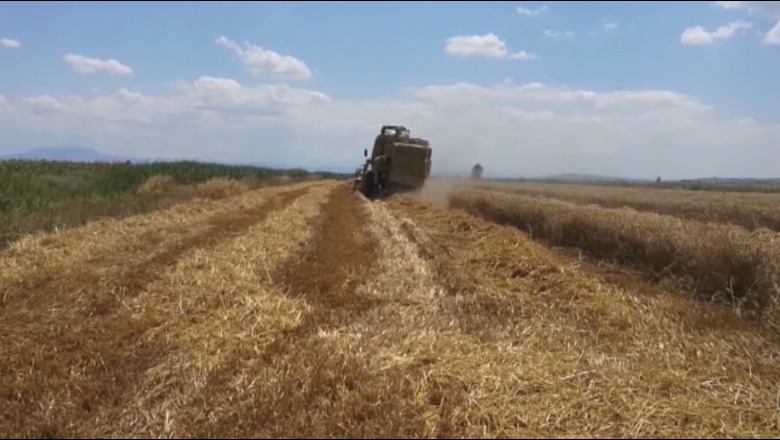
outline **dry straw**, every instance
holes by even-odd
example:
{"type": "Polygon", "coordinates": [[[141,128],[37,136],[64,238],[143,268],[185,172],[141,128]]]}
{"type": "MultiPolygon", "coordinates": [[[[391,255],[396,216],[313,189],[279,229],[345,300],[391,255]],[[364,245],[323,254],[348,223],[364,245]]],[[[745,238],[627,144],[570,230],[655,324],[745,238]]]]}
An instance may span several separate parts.
{"type": "Polygon", "coordinates": [[[249,184],[244,182],[226,178],[215,178],[199,184],[196,187],[197,193],[202,197],[209,199],[219,199],[232,196],[237,195],[249,190],[249,184]]]}
{"type": "Polygon", "coordinates": [[[398,321],[412,340],[415,331],[437,361],[423,369],[431,404],[442,398],[437,426],[447,429],[442,435],[477,437],[608,437],[612,438],[689,437],[773,437],[780,427],[777,395],[780,373],[776,360],[779,353],[775,337],[739,319],[728,309],[685,298],[674,291],[649,293],[644,283],[627,275],[620,285],[609,283],[562,259],[512,227],[502,227],[458,211],[450,212],[405,197],[390,202],[394,213],[412,219],[412,237],[427,258],[440,285],[447,286],[448,294],[426,305],[428,325],[406,326],[414,321],[401,314],[398,321]],[[450,323],[449,332],[433,324],[438,320],[450,323]]]}
{"type": "Polygon", "coordinates": [[[636,211],[630,208],[608,209],[595,206],[583,206],[552,199],[480,190],[467,190],[452,194],[450,201],[453,207],[458,207],[500,223],[513,225],[529,233],[532,238],[540,238],[554,245],[579,248],[595,256],[644,267],[659,276],[674,275],[690,279],[697,294],[709,298],[724,298],[730,301],[744,302],[752,312],[765,310],[776,301],[779,251],[772,232],[757,231],[752,233],[736,226],[682,220],[671,216],[636,211]]]}
{"type": "Polygon", "coordinates": [[[269,275],[299,252],[312,237],[309,222],[319,214],[322,201],[333,185],[313,187],[296,199],[270,206],[263,220],[235,239],[225,241],[213,248],[193,249],[178,262],[166,276],[148,286],[137,302],[147,314],[160,317],[163,324],[148,335],[150,344],[167,347],[166,354],[141,376],[130,400],[138,404],[121,414],[122,435],[133,437],[227,436],[254,428],[263,421],[250,416],[252,407],[269,386],[262,376],[262,354],[276,338],[300,325],[309,308],[304,302],[286,296],[269,275]]]}
{"type": "Polygon", "coordinates": [[[145,182],[138,186],[137,191],[139,193],[145,194],[150,193],[164,193],[173,190],[177,185],[176,179],[172,176],[166,175],[155,175],[146,180],[145,182]]]}
{"type": "Polygon", "coordinates": [[[659,213],[696,221],[732,224],[751,230],[765,228],[780,232],[780,194],[769,193],[702,191],[640,187],[624,187],[604,185],[586,185],[552,184],[533,182],[510,183],[482,182],[475,186],[481,189],[496,189],[512,193],[550,197],[580,204],[595,204],[607,208],[630,207],[640,211],[659,213]]]}
{"type": "MultiPolygon", "coordinates": [[[[139,432],[145,421],[154,424],[170,416],[139,411],[133,390],[145,374],[155,374],[162,359],[175,355],[173,333],[166,335],[166,315],[155,312],[144,292],[147,286],[165,280],[170,266],[178,261],[209,254],[215,245],[263,220],[267,212],[282,208],[288,194],[307,190],[311,183],[247,193],[225,200],[184,204],[155,214],[93,223],[79,229],[27,238],[0,255],[0,282],[1,300],[0,353],[3,363],[0,385],[0,410],[5,416],[0,426],[0,434],[9,437],[94,437],[122,435],[122,431],[139,432]],[[133,423],[117,426],[118,416],[134,408],[133,423]]],[[[220,274],[196,263],[186,278],[197,283],[220,274]]],[[[148,393],[171,393],[174,388],[162,383],[163,389],[147,389],[148,393]]],[[[181,316],[194,327],[198,315],[181,316]]],[[[170,291],[157,292],[168,301],[170,291]]],[[[210,328],[207,339],[218,335],[210,328]]],[[[290,241],[283,234],[277,240],[290,241]]],[[[285,217],[283,224],[294,225],[285,217]]]]}
{"type": "Polygon", "coordinates": [[[502,227],[459,210],[448,211],[404,197],[388,203],[363,204],[342,185],[330,182],[251,191],[225,200],[192,203],[152,215],[96,224],[62,234],[28,239],[0,257],[0,287],[13,290],[1,313],[0,435],[11,437],[305,437],[523,437],[773,437],[779,428],[777,344],[728,311],[665,292],[647,295],[641,284],[629,278],[619,288],[563,260],[513,227],[502,227]],[[36,279],[38,291],[23,283],[36,279]]]}

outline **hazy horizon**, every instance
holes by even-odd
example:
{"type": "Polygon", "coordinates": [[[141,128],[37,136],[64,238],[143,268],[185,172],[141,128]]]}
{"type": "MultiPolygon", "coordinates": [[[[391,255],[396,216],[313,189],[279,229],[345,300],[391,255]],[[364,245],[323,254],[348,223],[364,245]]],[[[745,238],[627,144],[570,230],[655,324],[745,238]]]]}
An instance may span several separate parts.
{"type": "Polygon", "coordinates": [[[667,180],[710,177],[765,178],[780,175],[775,164],[780,163],[780,113],[775,76],[780,67],[780,2],[729,2],[662,3],[598,2],[587,4],[573,2],[367,3],[188,3],[3,3],[0,14],[0,157],[42,147],[79,145],[112,155],[243,163],[275,163],[310,169],[355,170],[382,124],[402,124],[432,143],[434,174],[466,174],[474,163],[481,163],[489,176],[540,176],[576,174],[667,180]],[[377,32],[376,22],[392,23],[387,30],[377,32]]]}

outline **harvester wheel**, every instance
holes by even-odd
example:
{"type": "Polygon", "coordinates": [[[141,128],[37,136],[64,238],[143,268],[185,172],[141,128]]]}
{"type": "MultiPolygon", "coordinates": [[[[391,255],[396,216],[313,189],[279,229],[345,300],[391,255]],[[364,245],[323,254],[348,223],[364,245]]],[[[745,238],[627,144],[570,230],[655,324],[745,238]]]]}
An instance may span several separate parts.
{"type": "Polygon", "coordinates": [[[363,185],[363,193],[366,198],[370,199],[374,196],[375,190],[374,174],[373,171],[370,171],[365,174],[363,185]]]}

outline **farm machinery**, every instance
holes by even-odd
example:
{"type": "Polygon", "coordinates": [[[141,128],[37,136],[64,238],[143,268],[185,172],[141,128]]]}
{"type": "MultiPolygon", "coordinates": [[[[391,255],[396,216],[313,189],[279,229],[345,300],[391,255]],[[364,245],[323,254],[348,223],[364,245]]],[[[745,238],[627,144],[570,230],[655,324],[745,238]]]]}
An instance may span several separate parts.
{"type": "Polygon", "coordinates": [[[477,163],[472,169],[471,174],[471,179],[475,180],[479,180],[482,179],[483,172],[484,170],[481,164],[477,163]]]}
{"type": "Polygon", "coordinates": [[[358,191],[370,200],[387,197],[392,194],[420,189],[430,174],[432,150],[428,141],[420,138],[412,138],[408,129],[401,125],[383,125],[374,142],[370,157],[368,153],[368,149],[364,149],[365,163],[357,168],[353,183],[353,191],[358,191]]]}

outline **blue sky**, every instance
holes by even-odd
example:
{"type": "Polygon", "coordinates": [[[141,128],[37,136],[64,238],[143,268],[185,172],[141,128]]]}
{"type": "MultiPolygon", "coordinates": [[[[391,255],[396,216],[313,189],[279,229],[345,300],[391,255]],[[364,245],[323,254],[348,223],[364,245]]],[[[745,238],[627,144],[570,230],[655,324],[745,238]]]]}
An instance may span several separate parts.
{"type": "Polygon", "coordinates": [[[435,147],[434,172],[465,173],[474,162],[482,162],[488,174],[525,175],[572,172],[651,177],[780,175],[772,166],[780,157],[775,147],[780,137],[780,2],[335,2],[91,3],[83,2],[4,2],[0,7],[0,149],[1,154],[42,146],[77,143],[125,156],[257,162],[306,167],[354,169],[382,123],[403,123],[435,147]]]}

